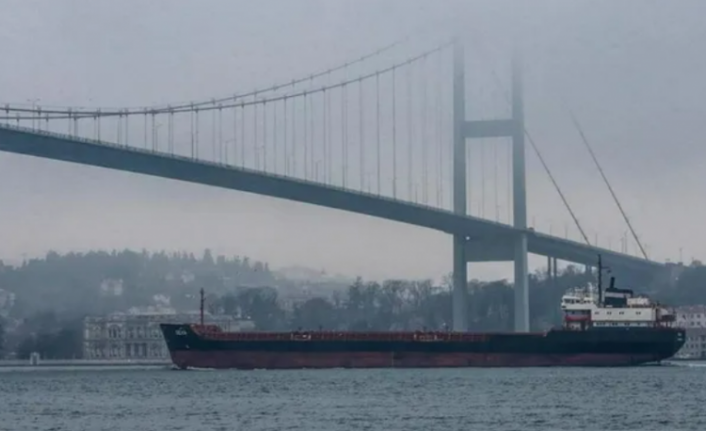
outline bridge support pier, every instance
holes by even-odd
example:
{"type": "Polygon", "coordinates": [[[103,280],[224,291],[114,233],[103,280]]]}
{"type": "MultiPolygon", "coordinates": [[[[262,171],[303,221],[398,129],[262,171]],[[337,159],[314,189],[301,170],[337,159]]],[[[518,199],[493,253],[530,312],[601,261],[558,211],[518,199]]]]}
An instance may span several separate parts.
{"type": "MultiPolygon", "coordinates": [[[[514,328],[516,332],[529,332],[529,322],[528,250],[525,157],[525,140],[523,94],[519,51],[513,54],[512,81],[512,119],[469,121],[465,119],[465,108],[463,74],[463,54],[457,42],[455,51],[454,100],[454,211],[459,214],[466,215],[466,138],[487,138],[508,137],[512,138],[513,188],[513,225],[521,232],[508,238],[498,238],[491,248],[474,253],[474,247],[483,247],[476,244],[465,244],[466,252],[472,260],[479,259],[487,261],[499,259],[514,261],[514,328]]],[[[454,294],[460,288],[461,276],[466,276],[466,268],[460,268],[461,247],[455,236],[454,243],[454,294]]],[[[465,282],[463,288],[465,294],[465,282]]]]}

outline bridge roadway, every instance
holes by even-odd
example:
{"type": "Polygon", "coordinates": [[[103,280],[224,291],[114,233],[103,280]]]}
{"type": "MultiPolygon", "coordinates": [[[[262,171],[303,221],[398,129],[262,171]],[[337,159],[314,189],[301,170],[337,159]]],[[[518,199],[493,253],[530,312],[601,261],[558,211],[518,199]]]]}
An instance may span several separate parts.
{"type": "MultiPolygon", "coordinates": [[[[9,125],[0,125],[0,151],[107,168],[247,192],[332,208],[409,224],[453,234],[458,233],[469,237],[468,251],[469,261],[510,260],[504,251],[509,251],[510,239],[522,231],[511,226],[468,215],[460,216],[450,211],[381,196],[289,177],[153,151],[9,125]]],[[[586,265],[595,265],[598,253],[602,254],[604,263],[615,269],[644,272],[662,269],[664,264],[536,232],[528,229],[528,252],[586,265]]]]}

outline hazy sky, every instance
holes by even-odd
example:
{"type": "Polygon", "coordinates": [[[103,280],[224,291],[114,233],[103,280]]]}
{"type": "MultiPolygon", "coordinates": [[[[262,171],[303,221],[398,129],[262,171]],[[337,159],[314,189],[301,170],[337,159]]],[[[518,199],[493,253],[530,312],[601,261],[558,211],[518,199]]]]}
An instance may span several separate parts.
{"type": "MultiPolygon", "coordinates": [[[[221,96],[286,80],[341,63],[387,44],[411,32],[443,32],[454,26],[462,27],[472,92],[474,74],[488,74],[488,57],[499,64],[507,61],[513,35],[523,43],[526,67],[526,124],[592,239],[599,231],[599,243],[617,248],[626,227],[560,102],[565,97],[579,118],[649,253],[658,259],[678,259],[681,247],[685,258],[706,256],[706,242],[700,229],[706,208],[701,192],[705,178],[706,154],[702,130],[706,107],[696,101],[706,93],[706,29],[702,24],[706,4],[702,1],[565,1],[271,0],[251,1],[122,0],[0,0],[0,104],[37,100],[50,105],[136,106],[221,96]]],[[[208,247],[218,252],[249,255],[277,266],[303,265],[351,275],[411,277],[438,276],[450,270],[451,238],[441,233],[316,207],[189,184],[0,153],[0,258],[12,260],[50,250],[136,248],[198,251],[208,247]]],[[[562,235],[570,219],[529,146],[527,152],[529,223],[562,235]]],[[[492,277],[505,274],[508,265],[472,265],[470,276],[492,277]]],[[[487,115],[469,100],[469,115],[487,115]]],[[[481,206],[491,208],[493,191],[481,206]]]]}

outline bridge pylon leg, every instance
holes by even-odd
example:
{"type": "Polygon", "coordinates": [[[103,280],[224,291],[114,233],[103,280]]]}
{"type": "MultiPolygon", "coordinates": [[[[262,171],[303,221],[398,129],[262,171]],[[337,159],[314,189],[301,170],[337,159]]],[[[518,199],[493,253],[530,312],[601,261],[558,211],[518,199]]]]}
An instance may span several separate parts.
{"type": "Polygon", "coordinates": [[[467,326],[467,269],[468,263],[466,257],[466,238],[462,235],[453,235],[453,280],[452,303],[453,327],[453,331],[467,331],[467,326]]]}
{"type": "MultiPolygon", "coordinates": [[[[453,104],[454,127],[453,134],[454,138],[453,161],[453,209],[456,214],[467,215],[466,174],[466,164],[465,107],[465,62],[463,46],[457,38],[454,44],[453,104]]],[[[467,327],[467,306],[466,302],[467,278],[466,236],[462,234],[453,234],[453,284],[452,301],[453,331],[465,331],[467,327]]]]}
{"type": "MultiPolygon", "coordinates": [[[[527,229],[526,177],[525,166],[525,141],[524,112],[521,61],[519,51],[513,52],[512,67],[512,121],[513,125],[512,138],[513,178],[513,221],[514,227],[523,230],[527,229]]],[[[529,291],[527,245],[527,233],[522,233],[515,241],[514,266],[514,298],[515,302],[514,313],[515,320],[514,325],[516,332],[528,332],[530,328],[529,313],[529,291]]]]}
{"type": "Polygon", "coordinates": [[[522,234],[515,242],[514,269],[514,326],[515,332],[529,332],[529,297],[528,274],[527,243],[527,238],[526,234],[522,234]]]}

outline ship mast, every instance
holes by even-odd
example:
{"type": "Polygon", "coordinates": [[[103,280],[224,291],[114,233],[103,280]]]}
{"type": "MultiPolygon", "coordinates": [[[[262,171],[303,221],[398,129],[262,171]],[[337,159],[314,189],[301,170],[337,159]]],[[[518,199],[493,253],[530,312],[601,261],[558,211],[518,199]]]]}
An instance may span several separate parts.
{"type": "Polygon", "coordinates": [[[597,273],[598,281],[598,306],[602,306],[603,301],[602,296],[602,274],[603,272],[602,259],[600,254],[598,254],[598,275],[597,273]]]}
{"type": "Polygon", "coordinates": [[[204,324],[204,302],[205,304],[204,290],[202,287],[200,290],[200,310],[199,308],[200,314],[200,325],[203,326],[204,324]]]}

